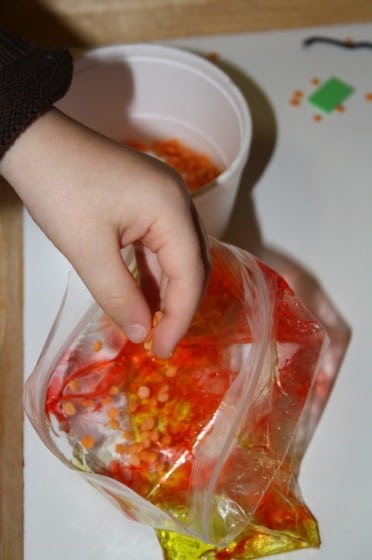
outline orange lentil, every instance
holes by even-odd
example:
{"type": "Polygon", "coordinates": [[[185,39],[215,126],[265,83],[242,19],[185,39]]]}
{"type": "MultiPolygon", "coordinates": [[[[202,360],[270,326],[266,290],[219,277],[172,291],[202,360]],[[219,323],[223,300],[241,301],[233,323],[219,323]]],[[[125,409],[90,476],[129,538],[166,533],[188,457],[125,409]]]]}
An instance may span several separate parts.
{"type": "Polygon", "coordinates": [[[299,99],[297,98],[292,98],[289,100],[289,104],[294,107],[297,107],[301,105],[301,103],[299,99]]]}
{"type": "Polygon", "coordinates": [[[167,402],[169,399],[169,394],[166,392],[159,392],[157,396],[157,400],[162,403],[167,402]]]}
{"type": "Polygon", "coordinates": [[[93,350],[94,352],[98,352],[103,348],[103,344],[101,340],[96,340],[93,344],[93,350]]]}
{"type": "Polygon", "coordinates": [[[152,340],[151,335],[144,343],[144,347],[146,351],[148,351],[152,353],[152,340]]]}
{"type": "Polygon", "coordinates": [[[152,326],[155,327],[158,325],[164,314],[161,310],[159,310],[155,312],[153,318],[153,322],[152,326]]]}
{"type": "Polygon", "coordinates": [[[68,415],[68,416],[72,416],[76,414],[76,408],[74,404],[70,401],[66,401],[64,402],[63,402],[62,406],[64,413],[68,415]]]}
{"type": "Polygon", "coordinates": [[[193,150],[184,145],[178,139],[171,139],[167,140],[155,141],[146,145],[136,142],[126,142],[126,144],[138,150],[148,153],[157,157],[176,169],[183,178],[190,192],[195,192],[213,180],[221,173],[221,169],[216,166],[206,154],[200,153],[193,150]]]}
{"type": "Polygon", "coordinates": [[[149,437],[152,442],[154,442],[158,441],[160,437],[159,433],[155,430],[154,430],[150,432],[149,437]]]}
{"type": "Polygon", "coordinates": [[[156,409],[157,405],[157,400],[154,396],[147,401],[148,409],[149,410],[151,410],[156,409]]]}
{"type": "Polygon", "coordinates": [[[170,387],[169,384],[165,383],[167,384],[162,384],[161,387],[160,387],[158,392],[161,393],[169,392],[170,387]]]}
{"type": "Polygon", "coordinates": [[[369,102],[372,102],[372,92],[367,92],[365,95],[365,100],[369,102]]]}
{"type": "Polygon", "coordinates": [[[115,386],[111,386],[109,390],[109,394],[113,396],[118,394],[119,392],[119,387],[115,386]]]}
{"type": "Polygon", "coordinates": [[[137,396],[141,399],[148,399],[151,393],[150,388],[147,386],[143,385],[139,387],[137,391],[137,396]]]}
{"type": "Polygon", "coordinates": [[[352,45],[354,43],[354,39],[351,37],[347,37],[344,39],[344,43],[347,45],[352,45]]]}
{"type": "Polygon", "coordinates": [[[161,444],[164,446],[168,446],[170,445],[172,440],[170,436],[168,435],[164,435],[161,440],[161,444]]]}
{"type": "Polygon", "coordinates": [[[133,432],[130,430],[127,429],[123,431],[123,435],[126,440],[129,440],[133,439],[133,432]]]}
{"type": "Polygon", "coordinates": [[[303,97],[304,94],[302,90],[295,90],[293,93],[293,98],[299,98],[303,97]]]}
{"type": "Polygon", "coordinates": [[[133,455],[140,453],[143,449],[143,444],[139,442],[137,442],[128,446],[128,452],[133,455]]]}
{"type": "Polygon", "coordinates": [[[176,422],[172,422],[174,423],[170,424],[168,428],[171,435],[177,436],[182,430],[182,429],[176,422]]]}
{"type": "Polygon", "coordinates": [[[317,114],[313,116],[313,120],[316,122],[321,122],[323,118],[321,115],[317,114]]]}
{"type": "Polygon", "coordinates": [[[142,443],[144,449],[148,449],[151,445],[151,441],[149,436],[149,432],[143,432],[142,435],[142,439],[141,443],[142,443]]]}
{"type": "Polygon", "coordinates": [[[336,111],[342,113],[343,111],[344,113],[346,109],[345,105],[340,104],[340,106],[339,104],[336,108],[336,111]]]}
{"type": "Polygon", "coordinates": [[[132,401],[129,405],[129,409],[131,413],[135,413],[138,409],[139,404],[136,402],[132,401]]]}
{"type": "Polygon", "coordinates": [[[120,422],[116,419],[111,417],[107,424],[114,430],[119,430],[121,426],[120,427],[120,422]]]}
{"type": "Polygon", "coordinates": [[[81,439],[81,443],[85,449],[90,449],[94,446],[95,442],[94,438],[90,435],[86,435],[81,439]]]}
{"type": "Polygon", "coordinates": [[[141,451],[139,456],[142,461],[146,463],[150,464],[154,463],[157,459],[157,455],[155,452],[146,450],[142,450],[144,451],[141,451]]]}
{"type": "Polygon", "coordinates": [[[151,431],[155,426],[156,422],[154,418],[155,417],[149,416],[142,421],[140,425],[140,429],[142,432],[151,431]]]}
{"type": "Polygon", "coordinates": [[[107,410],[107,416],[112,419],[114,419],[118,418],[120,413],[119,409],[115,407],[112,407],[107,410]]]}
{"type": "Polygon", "coordinates": [[[159,310],[154,313],[154,315],[152,321],[152,327],[150,333],[148,337],[144,343],[144,346],[145,350],[152,352],[152,340],[153,330],[159,323],[163,316],[163,311],[159,310]]]}
{"type": "Polygon", "coordinates": [[[140,457],[137,455],[131,455],[128,460],[128,462],[131,466],[138,467],[140,466],[141,460],[140,462],[140,457]]]}
{"type": "Polygon", "coordinates": [[[207,54],[207,58],[212,61],[215,61],[219,59],[219,55],[218,53],[213,51],[214,52],[210,52],[207,54]]]}
{"type": "Polygon", "coordinates": [[[312,85],[316,86],[320,84],[320,79],[315,77],[312,77],[310,81],[312,85]]]}
{"type": "Polygon", "coordinates": [[[115,451],[119,454],[124,454],[127,448],[126,447],[124,444],[118,443],[115,447],[115,451]]]}
{"type": "Polygon", "coordinates": [[[93,406],[94,402],[92,399],[84,399],[82,402],[82,406],[86,407],[93,406]]]}
{"type": "Polygon", "coordinates": [[[174,366],[169,366],[165,371],[165,375],[166,377],[171,378],[175,377],[177,373],[177,368],[174,366]]]}

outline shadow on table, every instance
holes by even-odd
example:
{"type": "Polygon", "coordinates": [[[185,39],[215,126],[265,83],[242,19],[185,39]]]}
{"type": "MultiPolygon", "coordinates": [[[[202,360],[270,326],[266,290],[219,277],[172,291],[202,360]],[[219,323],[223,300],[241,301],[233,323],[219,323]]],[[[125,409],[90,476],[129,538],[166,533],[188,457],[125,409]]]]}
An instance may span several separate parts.
{"type": "Polygon", "coordinates": [[[224,237],[226,241],[249,251],[258,256],[263,243],[260,229],[255,210],[252,194],[254,188],[269,163],[275,148],[277,136],[277,125],[274,111],[269,100],[264,93],[254,81],[240,70],[230,64],[218,59],[218,66],[229,75],[242,92],[247,102],[250,111],[252,123],[252,138],[248,158],[242,174],[240,185],[232,216],[224,237]]]}
{"type": "Polygon", "coordinates": [[[314,384],[302,417],[296,440],[296,445],[299,456],[303,455],[310,441],[330,396],[351,338],[351,329],[317,279],[312,273],[290,257],[272,247],[261,245],[260,252],[261,259],[285,278],[288,283],[301,300],[325,328],[329,337],[329,345],[322,361],[321,367],[315,379],[314,384]]]}
{"type": "Polygon", "coordinates": [[[277,125],[274,111],[268,98],[253,80],[232,65],[219,58],[215,63],[229,75],[238,86],[245,97],[251,112],[252,122],[252,143],[248,159],[242,175],[239,191],[231,219],[224,237],[225,241],[251,252],[283,276],[301,300],[327,330],[330,342],[303,416],[296,442],[298,456],[302,456],[306,449],[323,412],[335,382],[351,338],[351,330],[315,276],[300,263],[274,248],[266,245],[262,237],[254,206],[252,191],[269,163],[275,148],[277,136],[277,125]]]}
{"type": "Polygon", "coordinates": [[[66,47],[66,46],[83,48],[89,46],[84,37],[76,31],[70,23],[59,14],[57,9],[47,5],[43,0],[23,1],[11,2],[2,0],[0,3],[0,17],[1,27],[27,40],[46,47],[66,47]]]}

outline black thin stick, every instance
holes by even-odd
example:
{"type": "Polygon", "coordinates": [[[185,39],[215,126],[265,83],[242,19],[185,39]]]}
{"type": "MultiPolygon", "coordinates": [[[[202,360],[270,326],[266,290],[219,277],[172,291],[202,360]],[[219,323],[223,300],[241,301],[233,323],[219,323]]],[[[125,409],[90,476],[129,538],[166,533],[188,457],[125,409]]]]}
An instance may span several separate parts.
{"type": "Polygon", "coordinates": [[[322,43],[340,47],[347,49],[364,49],[362,48],[372,49],[372,42],[365,41],[361,41],[355,42],[351,40],[350,41],[346,40],[340,40],[332,38],[320,36],[314,36],[308,38],[303,41],[303,46],[307,47],[317,43],[322,43]]]}

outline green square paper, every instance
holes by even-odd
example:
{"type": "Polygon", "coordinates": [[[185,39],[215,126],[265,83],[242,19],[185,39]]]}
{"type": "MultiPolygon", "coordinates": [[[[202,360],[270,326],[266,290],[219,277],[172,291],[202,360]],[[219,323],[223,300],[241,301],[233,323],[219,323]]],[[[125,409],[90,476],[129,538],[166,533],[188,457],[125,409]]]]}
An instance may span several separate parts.
{"type": "Polygon", "coordinates": [[[319,109],[327,113],[332,111],[354,92],[354,88],[353,87],[337,78],[330,78],[324,83],[313,93],[309,96],[308,101],[319,109]]]}

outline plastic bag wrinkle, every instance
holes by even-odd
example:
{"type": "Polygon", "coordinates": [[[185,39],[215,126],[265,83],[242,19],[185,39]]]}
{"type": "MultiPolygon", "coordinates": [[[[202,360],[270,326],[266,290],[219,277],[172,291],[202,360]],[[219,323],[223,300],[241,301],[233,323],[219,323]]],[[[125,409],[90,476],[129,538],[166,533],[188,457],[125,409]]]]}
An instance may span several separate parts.
{"type": "MultiPolygon", "coordinates": [[[[26,411],[35,428],[49,449],[70,467],[81,471],[83,477],[113,500],[127,516],[155,528],[167,559],[171,560],[190,545],[201,553],[194,558],[242,559],[319,544],[316,521],[303,502],[297,480],[303,450],[298,445],[297,431],[327,344],[327,337],[323,328],[300,302],[283,278],[247,252],[211,239],[212,273],[204,298],[189,331],[169,361],[158,360],[141,345],[133,345],[87,295],[82,296],[73,279],[37,366],[26,384],[26,411]]],[[[139,277],[131,256],[132,272],[139,277]]]]}

